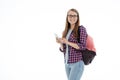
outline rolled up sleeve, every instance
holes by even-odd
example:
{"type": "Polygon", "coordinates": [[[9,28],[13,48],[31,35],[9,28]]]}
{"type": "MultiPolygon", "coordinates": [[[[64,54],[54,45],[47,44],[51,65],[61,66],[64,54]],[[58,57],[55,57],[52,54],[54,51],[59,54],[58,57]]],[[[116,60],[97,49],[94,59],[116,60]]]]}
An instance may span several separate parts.
{"type": "Polygon", "coordinates": [[[59,50],[64,53],[65,53],[65,52],[66,47],[64,43],[63,46],[63,51],[59,46],[59,50]]]}

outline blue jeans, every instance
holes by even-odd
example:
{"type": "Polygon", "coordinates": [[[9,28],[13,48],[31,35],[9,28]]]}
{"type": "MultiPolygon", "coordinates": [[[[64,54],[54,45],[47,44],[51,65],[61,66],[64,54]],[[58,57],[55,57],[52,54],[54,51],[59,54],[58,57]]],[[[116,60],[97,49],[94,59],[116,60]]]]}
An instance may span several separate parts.
{"type": "Polygon", "coordinates": [[[83,73],[84,69],[84,63],[81,59],[81,61],[75,63],[65,64],[65,67],[68,80],[80,80],[81,77],[83,73]]]}

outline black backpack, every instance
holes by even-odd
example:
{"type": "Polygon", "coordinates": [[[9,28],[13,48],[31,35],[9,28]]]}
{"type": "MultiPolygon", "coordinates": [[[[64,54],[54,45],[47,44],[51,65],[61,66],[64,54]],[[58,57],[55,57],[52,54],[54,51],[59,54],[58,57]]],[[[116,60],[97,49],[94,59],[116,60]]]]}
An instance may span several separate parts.
{"type": "MultiPolygon", "coordinates": [[[[92,50],[87,47],[92,46],[94,46],[93,40],[91,41],[88,40],[91,40],[93,38],[88,35],[87,36],[87,45],[86,43],[87,48],[84,50],[80,50],[80,51],[82,54],[82,58],[85,65],[87,65],[91,63],[96,55],[96,49],[94,47],[94,50],[92,50]],[[91,42],[91,44],[88,45],[88,41],[89,43],[91,42]]],[[[78,34],[80,37],[80,30],[78,28],[78,34]]],[[[79,40],[80,38],[78,36],[78,42],[81,42],[79,40]]]]}

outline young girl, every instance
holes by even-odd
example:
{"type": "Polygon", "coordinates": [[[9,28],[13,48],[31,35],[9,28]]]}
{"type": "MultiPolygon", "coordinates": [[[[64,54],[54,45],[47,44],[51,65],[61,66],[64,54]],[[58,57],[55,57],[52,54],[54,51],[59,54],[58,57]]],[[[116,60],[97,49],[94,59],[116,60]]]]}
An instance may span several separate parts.
{"type": "Polygon", "coordinates": [[[78,11],[75,9],[70,9],[67,14],[66,20],[66,24],[65,29],[63,32],[62,38],[56,38],[56,42],[60,44],[61,45],[60,50],[60,51],[64,53],[65,65],[66,72],[68,80],[80,80],[81,77],[83,73],[84,69],[84,63],[82,59],[82,52],[81,54],[80,50],[84,50],[86,48],[86,44],[87,34],[86,30],[84,26],[80,26],[80,22],[79,15],[78,11]],[[81,35],[78,35],[78,31],[79,33],[81,35]],[[79,42],[78,40],[79,38],[79,42]]]}

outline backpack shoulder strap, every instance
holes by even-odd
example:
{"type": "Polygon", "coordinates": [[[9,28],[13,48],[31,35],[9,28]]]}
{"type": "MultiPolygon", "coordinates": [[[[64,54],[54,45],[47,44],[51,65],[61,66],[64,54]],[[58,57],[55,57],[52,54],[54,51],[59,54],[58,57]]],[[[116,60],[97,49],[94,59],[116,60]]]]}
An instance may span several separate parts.
{"type": "Polygon", "coordinates": [[[81,27],[85,27],[82,25],[80,25],[78,29],[78,38],[77,39],[79,43],[80,41],[80,33],[81,29],[80,31],[81,27]]]}

